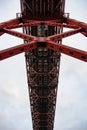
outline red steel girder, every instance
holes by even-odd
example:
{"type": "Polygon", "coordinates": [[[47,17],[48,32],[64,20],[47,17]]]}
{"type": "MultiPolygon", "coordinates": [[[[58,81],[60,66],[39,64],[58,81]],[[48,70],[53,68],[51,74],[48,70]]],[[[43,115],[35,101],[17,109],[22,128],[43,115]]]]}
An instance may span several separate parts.
{"type": "Polygon", "coordinates": [[[81,22],[77,20],[69,18],[64,18],[65,23],[68,24],[74,25],[79,27],[83,29],[84,31],[83,30],[82,34],[87,37],[87,23],[81,22]]]}
{"type": "MultiPolygon", "coordinates": [[[[46,38],[49,40],[56,40],[54,41],[61,40],[63,38],[70,36],[83,31],[83,29],[79,28],[77,29],[76,29],[69,31],[59,34],[53,35],[46,38]]],[[[28,35],[29,34],[24,34],[20,32],[15,31],[8,29],[2,29],[3,34],[4,33],[7,33],[14,36],[21,38],[27,41],[31,40],[35,40],[38,39],[34,36],[28,35]]]]}
{"type": "Polygon", "coordinates": [[[82,28],[87,31],[87,23],[81,22],[77,20],[69,18],[64,18],[65,23],[68,24],[74,25],[82,28]]]}
{"type": "Polygon", "coordinates": [[[44,23],[49,26],[62,27],[63,29],[63,27],[67,28],[71,28],[75,29],[79,27],[78,26],[69,24],[64,23],[60,23],[53,21],[48,21],[44,23]]]}
{"type": "Polygon", "coordinates": [[[15,18],[17,19],[13,19],[5,22],[0,23],[0,29],[5,28],[6,28],[12,25],[18,24],[23,20],[20,18],[15,18]]]}
{"type": "Polygon", "coordinates": [[[17,47],[11,47],[11,48],[0,51],[0,60],[2,60],[9,57],[13,56],[20,53],[25,52],[38,47],[46,47],[54,50],[55,51],[60,52],[58,53],[63,53],[76,58],[87,62],[87,52],[83,51],[70,47],[69,47],[65,45],[55,43],[56,41],[61,40],[66,37],[73,35],[80,32],[81,33],[86,36],[87,36],[87,24],[82,22],[80,22],[76,20],[68,18],[64,18],[64,19],[63,23],[57,23],[59,22],[58,20],[44,21],[38,21],[26,19],[20,18],[16,18],[18,19],[9,20],[11,21],[4,22],[0,24],[0,35],[5,34],[3,33],[7,33],[14,36],[24,39],[26,41],[28,41],[28,43],[16,46],[17,47]],[[36,26],[42,23],[43,23],[50,26],[57,26],[64,27],[73,28],[74,30],[69,31],[61,33],[62,34],[58,34],[46,37],[39,37],[33,36],[12,30],[11,29],[11,28],[15,28],[29,26],[36,26]],[[32,46],[30,49],[29,45],[33,45],[32,46]]]}
{"type": "Polygon", "coordinates": [[[77,28],[79,29],[76,29],[69,31],[59,34],[58,34],[51,36],[48,37],[49,40],[55,40],[53,41],[63,40],[61,39],[75,34],[83,31],[81,28],[77,28]]]}
{"type": "Polygon", "coordinates": [[[19,24],[21,23],[26,24],[24,23],[29,24],[31,24],[28,26],[36,26],[38,23],[43,22],[48,25],[51,26],[58,26],[71,28],[75,28],[79,27],[83,28],[87,30],[87,24],[83,22],[78,21],[78,20],[68,18],[64,17],[66,18],[63,18],[63,20],[59,19],[53,20],[46,21],[48,20],[38,20],[40,21],[36,20],[25,19],[21,17],[22,18],[17,18],[4,22],[0,23],[0,29],[5,28],[10,28],[10,26],[13,27],[11,26],[15,27],[18,26],[16,27],[20,26],[18,27],[23,26],[19,24]]]}
{"type": "Polygon", "coordinates": [[[87,33],[86,32],[82,32],[82,34],[86,37],[87,37],[87,33]]]}
{"type": "Polygon", "coordinates": [[[5,59],[16,55],[21,53],[26,52],[33,49],[37,48],[37,45],[35,41],[31,41],[30,43],[18,45],[18,46],[13,47],[0,51],[0,60],[4,60],[5,59]]]}
{"type": "Polygon", "coordinates": [[[34,22],[36,21],[33,21],[29,23],[24,23],[12,25],[8,27],[8,29],[19,28],[23,27],[27,27],[28,25],[28,27],[32,26],[36,26],[41,23],[40,21],[34,22]]]}
{"type": "Polygon", "coordinates": [[[12,25],[19,24],[21,22],[21,18],[15,18],[17,19],[12,19],[8,21],[0,23],[0,32],[0,36],[4,34],[5,33],[1,31],[3,28],[6,28],[12,25]]]}
{"type": "Polygon", "coordinates": [[[60,53],[63,53],[70,56],[81,60],[87,62],[87,52],[85,51],[84,51],[71,47],[61,44],[56,44],[56,43],[52,41],[48,41],[47,44],[48,42],[47,47],[47,48],[54,49],[52,50],[56,51],[60,53]]]}
{"type": "Polygon", "coordinates": [[[19,38],[21,38],[27,41],[35,40],[38,39],[34,36],[33,36],[19,32],[13,30],[7,29],[3,29],[1,30],[5,33],[7,33],[11,35],[15,36],[19,38]]]}
{"type": "Polygon", "coordinates": [[[23,27],[27,27],[28,25],[28,27],[32,26],[36,26],[42,23],[47,24],[45,25],[51,26],[60,27],[71,28],[75,29],[79,27],[78,26],[69,24],[67,24],[63,23],[65,24],[59,23],[48,21],[31,21],[33,22],[24,23],[12,25],[8,27],[8,29],[19,28],[23,27]]]}
{"type": "Polygon", "coordinates": [[[2,60],[18,54],[24,52],[26,52],[33,49],[40,47],[46,47],[60,53],[63,53],[70,56],[81,60],[87,62],[87,52],[77,49],[64,45],[55,43],[56,42],[51,41],[47,39],[44,40],[42,36],[41,38],[39,38],[36,42],[36,40],[29,43],[24,44],[16,46],[17,47],[14,47],[0,51],[0,60],[2,60]]]}

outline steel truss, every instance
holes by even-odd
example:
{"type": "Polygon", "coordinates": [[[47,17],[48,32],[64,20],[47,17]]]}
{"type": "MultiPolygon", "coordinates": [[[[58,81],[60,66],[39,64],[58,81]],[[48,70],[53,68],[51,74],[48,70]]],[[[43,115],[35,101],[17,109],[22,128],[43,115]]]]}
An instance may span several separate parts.
{"type": "Polygon", "coordinates": [[[66,37],[68,37],[75,34],[80,33],[87,37],[87,24],[73,19],[68,18],[64,18],[61,20],[57,20],[43,21],[38,21],[32,20],[21,18],[16,18],[18,19],[9,20],[11,21],[4,22],[0,24],[0,35],[3,35],[5,33],[9,34],[22,39],[26,41],[27,44],[23,44],[13,47],[3,50],[0,51],[0,60],[3,60],[10,57],[23,52],[26,52],[39,47],[44,48],[48,48],[57,52],[66,54],[67,55],[68,55],[81,60],[87,62],[87,52],[74,48],[61,44],[57,44],[57,41],[59,41],[66,37]],[[39,24],[43,24],[53,27],[51,26],[59,27],[63,27],[73,29],[73,30],[65,32],[62,32],[61,34],[57,34],[50,36],[44,37],[40,37],[32,36],[27,34],[21,33],[13,30],[11,30],[15,28],[36,26],[41,25],[39,24]]]}
{"type": "Polygon", "coordinates": [[[58,87],[57,87],[59,72],[60,58],[60,54],[62,53],[80,60],[87,62],[87,51],[83,51],[72,47],[61,44],[63,38],[68,37],[75,34],[80,33],[85,36],[87,36],[87,24],[76,20],[64,17],[62,19],[50,20],[42,20],[44,19],[36,20],[31,20],[27,18],[27,19],[20,17],[21,18],[14,19],[0,24],[0,35],[2,35],[5,33],[20,38],[24,40],[26,44],[22,44],[3,50],[0,51],[0,60],[3,60],[21,53],[26,52],[25,54],[26,58],[27,71],[30,99],[31,111],[32,115],[33,127],[34,130],[53,130],[56,101],[57,91],[58,87]],[[35,33],[36,32],[31,33],[31,26],[32,27],[39,27],[42,29],[39,31],[44,30],[41,32],[37,36],[31,35],[35,33]],[[48,34],[48,30],[43,28],[45,27],[43,26],[52,27],[50,28],[59,27],[59,31],[57,34],[57,29],[55,34],[51,33],[53,29],[51,30],[50,34],[48,34]],[[12,30],[12,29],[16,29],[14,28],[22,28],[24,29],[23,33],[12,30]],[[66,32],[62,32],[62,27],[73,29],[71,30],[66,32]],[[30,32],[27,33],[27,31],[30,31],[30,32]],[[28,26],[28,30],[27,29],[28,26]]]}

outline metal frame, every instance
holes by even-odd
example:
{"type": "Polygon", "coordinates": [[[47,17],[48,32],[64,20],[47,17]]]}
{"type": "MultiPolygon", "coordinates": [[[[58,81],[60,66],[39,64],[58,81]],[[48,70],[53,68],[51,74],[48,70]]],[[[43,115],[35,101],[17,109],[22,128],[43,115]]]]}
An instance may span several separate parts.
{"type": "Polygon", "coordinates": [[[24,40],[24,44],[22,44],[5,49],[0,51],[0,60],[4,60],[11,57],[21,53],[25,52],[26,64],[27,75],[29,94],[31,110],[33,129],[34,130],[53,130],[56,105],[57,94],[58,88],[58,83],[60,64],[61,53],[65,54],[83,61],[87,62],[87,51],[84,51],[68,46],[62,44],[62,39],[66,37],[80,33],[85,36],[87,37],[87,24],[76,20],[72,19],[69,18],[69,14],[64,14],[65,0],[55,0],[57,1],[51,0],[20,0],[21,6],[21,13],[17,13],[17,18],[4,22],[0,24],[0,36],[1,36],[5,33],[20,38],[24,40]],[[23,33],[12,30],[16,28],[23,28],[23,33]],[[65,32],[63,32],[63,28],[67,28],[72,29],[72,30],[65,32]],[[47,29],[43,28],[47,26],[47,29]]]}
{"type": "Polygon", "coordinates": [[[23,39],[28,43],[20,45],[3,50],[0,51],[0,60],[4,60],[5,59],[16,55],[23,52],[27,52],[27,51],[40,47],[44,48],[43,47],[51,49],[57,52],[66,54],[67,55],[81,60],[87,62],[87,51],[84,51],[74,48],[61,44],[57,44],[58,39],[59,40],[62,40],[63,38],[68,37],[75,34],[80,33],[84,35],[85,36],[87,36],[87,24],[76,20],[64,17],[62,20],[58,20],[60,19],[46,21],[40,20],[41,21],[25,19],[21,17],[22,18],[13,19],[9,21],[1,23],[0,26],[0,35],[4,35],[2,34],[6,33],[23,39]],[[38,26],[39,24],[43,24],[51,26],[55,26],[68,28],[72,28],[73,30],[65,32],[60,34],[56,34],[51,36],[45,37],[40,37],[32,36],[27,34],[21,33],[13,30],[11,29],[23,27],[38,26]]]}

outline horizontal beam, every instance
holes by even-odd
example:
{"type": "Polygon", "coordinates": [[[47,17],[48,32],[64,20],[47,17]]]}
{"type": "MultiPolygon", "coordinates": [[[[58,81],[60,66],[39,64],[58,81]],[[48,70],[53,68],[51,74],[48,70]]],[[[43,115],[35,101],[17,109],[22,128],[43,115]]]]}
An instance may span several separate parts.
{"type": "Polygon", "coordinates": [[[48,21],[44,23],[49,26],[61,27],[70,28],[77,29],[78,27],[79,26],[68,24],[63,23],[59,23],[48,21]]]}
{"type": "Polygon", "coordinates": [[[18,28],[25,27],[29,26],[27,27],[36,26],[42,22],[37,21],[39,22],[37,22],[25,23],[12,25],[7,28],[9,29],[18,28]]]}

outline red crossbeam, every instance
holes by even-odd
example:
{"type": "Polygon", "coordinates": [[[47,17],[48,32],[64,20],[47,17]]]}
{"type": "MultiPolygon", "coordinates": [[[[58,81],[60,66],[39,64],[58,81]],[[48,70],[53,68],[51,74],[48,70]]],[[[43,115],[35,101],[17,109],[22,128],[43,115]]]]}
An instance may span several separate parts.
{"type": "Polygon", "coordinates": [[[47,41],[47,48],[51,49],[57,52],[65,54],[78,59],[83,61],[87,62],[87,52],[85,51],[84,51],[71,47],[61,44],[56,44],[55,42],[51,41],[47,41]]]}
{"type": "Polygon", "coordinates": [[[62,27],[63,29],[63,27],[67,28],[71,28],[75,29],[79,27],[78,26],[69,24],[64,23],[60,23],[48,21],[44,23],[49,26],[62,27]]]}
{"type": "Polygon", "coordinates": [[[31,42],[26,44],[23,44],[13,47],[0,51],[0,60],[4,60],[5,59],[16,55],[21,53],[26,52],[33,49],[37,48],[37,43],[34,41],[31,42]]]}
{"type": "Polygon", "coordinates": [[[54,36],[49,36],[48,39],[51,40],[55,41],[62,40],[62,38],[63,38],[73,35],[82,31],[82,30],[83,29],[79,28],[77,29],[76,29],[69,31],[59,34],[53,35],[54,36]]]}
{"type": "Polygon", "coordinates": [[[83,22],[81,22],[77,20],[69,18],[64,18],[65,23],[68,24],[74,25],[82,28],[87,31],[87,24],[83,22]]]}
{"type": "Polygon", "coordinates": [[[28,19],[18,18],[16,19],[10,20],[6,22],[4,22],[0,24],[0,35],[4,34],[5,33],[15,36],[24,40],[28,42],[28,43],[20,45],[13,47],[0,51],[0,60],[3,60],[10,57],[18,54],[24,52],[40,47],[45,47],[53,50],[58,52],[59,53],[63,53],[65,54],[81,60],[87,62],[87,52],[85,51],[80,50],[64,45],[55,43],[59,40],[62,40],[64,38],[75,34],[80,32],[81,33],[86,36],[87,36],[87,24],[78,21],[73,19],[67,18],[63,18],[63,20],[58,20],[42,21],[44,20],[40,21],[30,20],[28,19]],[[73,28],[73,30],[72,30],[58,34],[46,37],[37,37],[26,34],[25,34],[10,29],[15,28],[17,28],[29,26],[37,26],[42,23],[46,24],[44,25],[52,26],[56,26],[62,27],[73,28]]]}
{"type": "Polygon", "coordinates": [[[19,32],[8,29],[3,29],[2,31],[5,33],[7,33],[11,35],[15,36],[19,38],[21,38],[27,41],[35,40],[38,39],[34,36],[33,36],[19,32]]]}
{"type": "Polygon", "coordinates": [[[11,57],[20,53],[22,53],[36,48],[41,47],[45,47],[53,50],[59,53],[63,53],[70,56],[81,60],[87,62],[87,52],[77,49],[64,45],[60,44],[58,44],[54,42],[42,37],[43,38],[38,38],[38,41],[32,41],[32,42],[20,45],[19,45],[15,47],[10,48],[3,51],[0,51],[0,60],[1,60],[11,57]]]}
{"type": "Polygon", "coordinates": [[[42,22],[38,21],[36,22],[24,23],[13,25],[9,26],[8,29],[12,29],[16,28],[27,27],[36,26],[40,24],[42,22]]]}
{"type": "Polygon", "coordinates": [[[2,23],[0,23],[0,29],[5,28],[6,28],[12,25],[19,24],[21,22],[21,18],[15,18],[17,19],[13,19],[2,23]]]}

